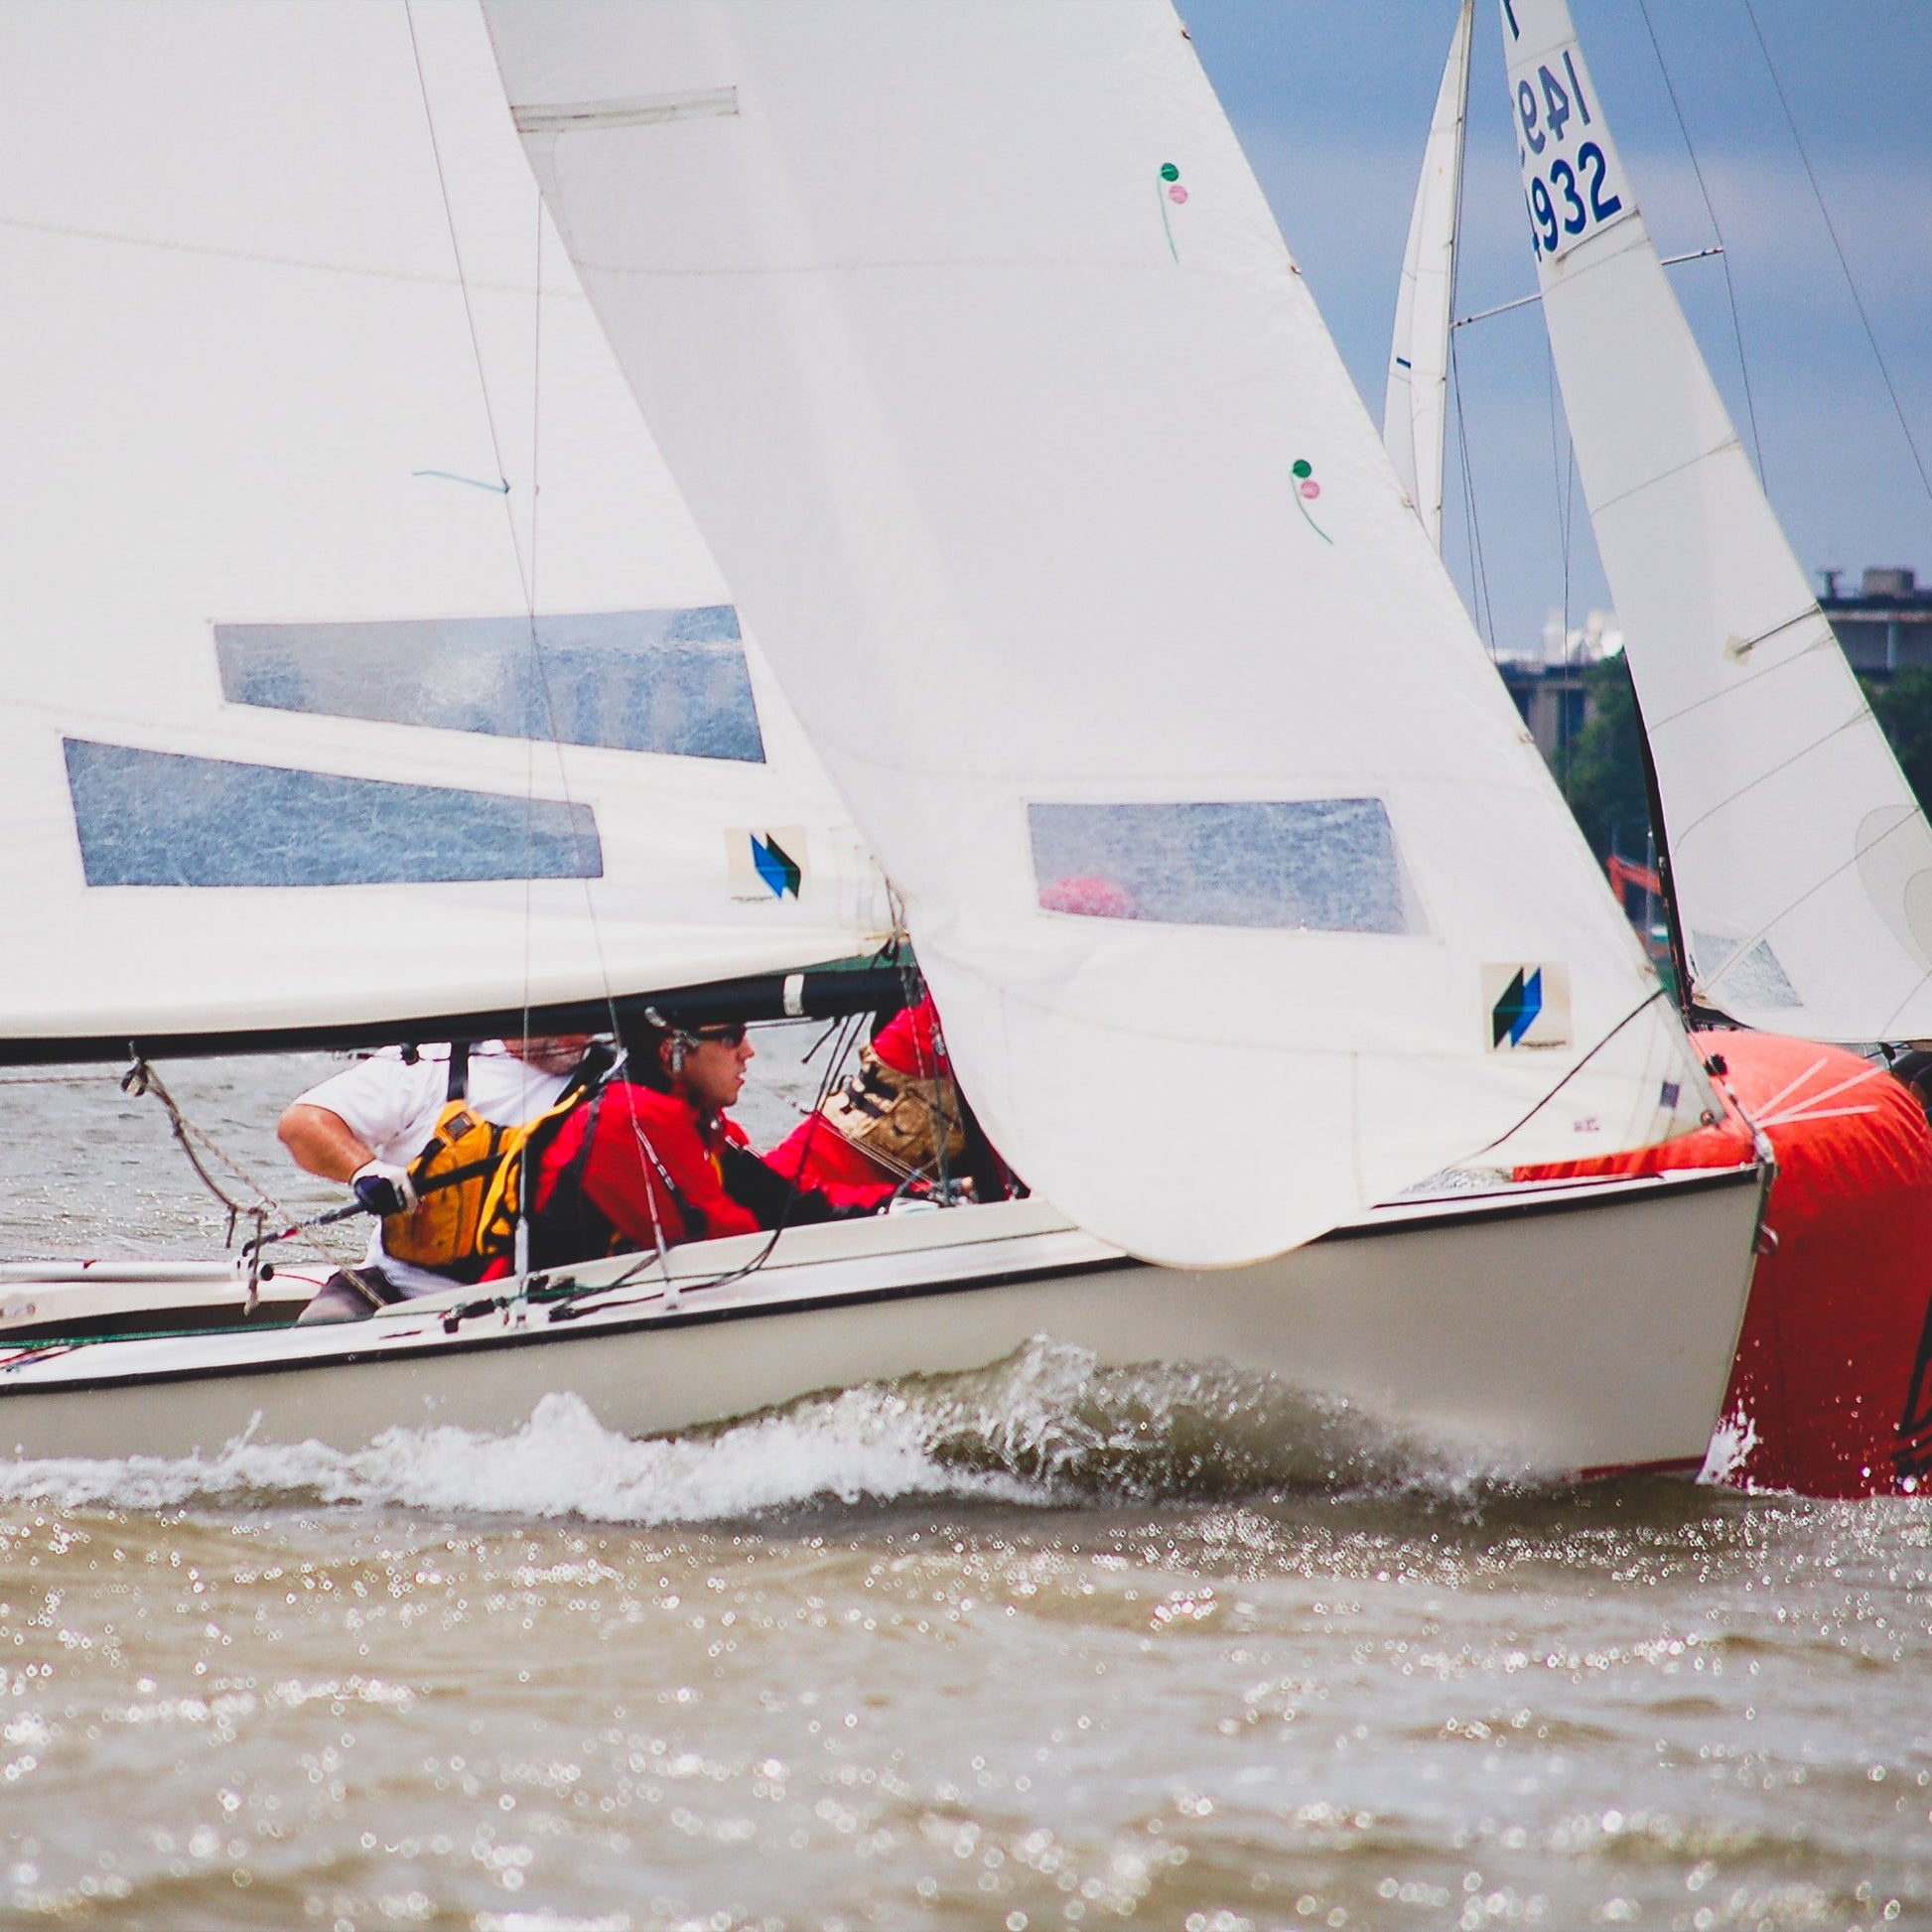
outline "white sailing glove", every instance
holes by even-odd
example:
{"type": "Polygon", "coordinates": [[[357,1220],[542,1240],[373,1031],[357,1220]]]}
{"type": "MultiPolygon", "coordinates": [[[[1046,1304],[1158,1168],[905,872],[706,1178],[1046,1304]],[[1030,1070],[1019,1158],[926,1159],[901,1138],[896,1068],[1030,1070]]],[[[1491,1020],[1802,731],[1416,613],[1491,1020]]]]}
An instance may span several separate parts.
{"type": "Polygon", "coordinates": [[[356,1171],[350,1178],[349,1184],[358,1201],[367,1211],[378,1216],[386,1216],[409,1211],[417,1205],[418,1198],[406,1169],[378,1160],[372,1160],[356,1171]]]}

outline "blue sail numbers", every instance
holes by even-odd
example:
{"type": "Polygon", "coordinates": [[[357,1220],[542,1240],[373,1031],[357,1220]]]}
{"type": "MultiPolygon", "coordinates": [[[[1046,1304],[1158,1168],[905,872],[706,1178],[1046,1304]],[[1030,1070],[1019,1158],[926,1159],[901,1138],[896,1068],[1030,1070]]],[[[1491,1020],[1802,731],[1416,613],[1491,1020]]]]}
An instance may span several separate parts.
{"type": "Polygon", "coordinates": [[[1533,0],[1501,0],[1510,92],[1534,250],[1539,260],[1556,259],[1635,207],[1615,155],[1592,110],[1592,85],[1575,41],[1565,38],[1540,46],[1541,11],[1533,0]]]}

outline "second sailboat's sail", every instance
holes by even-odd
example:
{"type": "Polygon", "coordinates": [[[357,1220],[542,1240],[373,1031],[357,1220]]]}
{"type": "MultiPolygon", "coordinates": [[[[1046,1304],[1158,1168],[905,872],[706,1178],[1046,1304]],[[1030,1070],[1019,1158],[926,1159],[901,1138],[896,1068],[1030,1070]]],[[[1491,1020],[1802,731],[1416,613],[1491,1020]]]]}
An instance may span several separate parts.
{"type": "Polygon", "coordinates": [[[964,1081],[994,1140],[1027,1179],[1087,1226],[1148,1257],[1212,1265],[1273,1253],[1531,1121],[1516,1148],[1572,1156],[1665,1137],[1705,1104],[1696,1065],[1432,553],[1178,22],[1165,0],[1053,5],[489,5],[484,7],[517,121],[567,245],[674,472],[811,737],[903,901],[964,1081]]]}
{"type": "Polygon", "coordinates": [[[1385,395],[1383,442],[1433,543],[1441,550],[1449,346],[1474,0],[1462,0],[1431,126],[1406,245],[1385,395]]]}
{"type": "Polygon", "coordinates": [[[1501,0],[1508,80],[1546,321],[1599,552],[1623,627],[1658,780],[1676,889],[1697,1000],[1750,1025],[1827,1039],[1870,1040],[1932,1034],[1932,834],[1768,504],[1659,262],[1562,0],[1501,0]]]}

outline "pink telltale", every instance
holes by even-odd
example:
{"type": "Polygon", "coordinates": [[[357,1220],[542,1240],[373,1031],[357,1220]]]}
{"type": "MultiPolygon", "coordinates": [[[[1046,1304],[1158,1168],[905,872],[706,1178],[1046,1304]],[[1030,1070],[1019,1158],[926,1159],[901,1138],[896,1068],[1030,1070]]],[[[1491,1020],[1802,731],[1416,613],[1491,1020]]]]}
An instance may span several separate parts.
{"type": "Polygon", "coordinates": [[[1169,188],[1168,192],[1170,200],[1177,205],[1184,204],[1188,201],[1188,193],[1185,187],[1176,184],[1169,188]]]}
{"type": "Polygon", "coordinates": [[[1312,500],[1318,497],[1320,493],[1320,486],[1312,478],[1302,482],[1299,486],[1301,494],[1307,499],[1312,500]]]}

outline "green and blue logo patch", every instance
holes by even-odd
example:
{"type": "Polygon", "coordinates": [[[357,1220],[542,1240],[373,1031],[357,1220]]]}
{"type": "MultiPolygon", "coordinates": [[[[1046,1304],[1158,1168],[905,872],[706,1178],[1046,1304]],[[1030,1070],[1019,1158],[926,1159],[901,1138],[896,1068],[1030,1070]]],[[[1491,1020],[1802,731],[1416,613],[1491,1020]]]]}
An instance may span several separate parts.
{"type": "Polygon", "coordinates": [[[1493,1051],[1568,1045],[1571,1036],[1568,971],[1564,965],[1547,963],[1486,965],[1482,968],[1482,992],[1486,1044],[1493,1051]]]}

